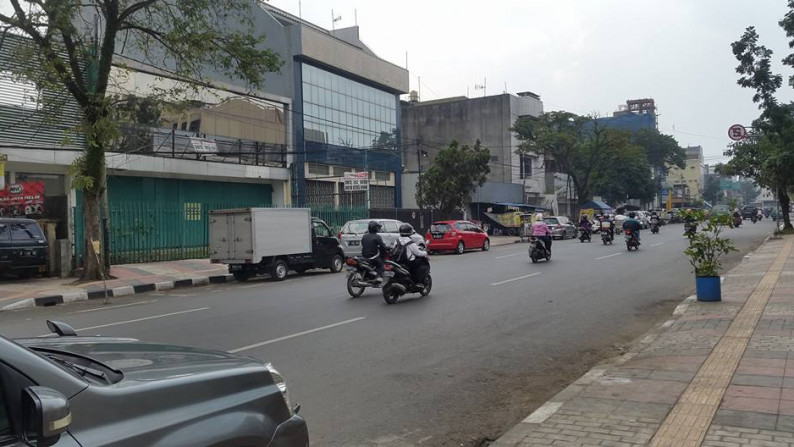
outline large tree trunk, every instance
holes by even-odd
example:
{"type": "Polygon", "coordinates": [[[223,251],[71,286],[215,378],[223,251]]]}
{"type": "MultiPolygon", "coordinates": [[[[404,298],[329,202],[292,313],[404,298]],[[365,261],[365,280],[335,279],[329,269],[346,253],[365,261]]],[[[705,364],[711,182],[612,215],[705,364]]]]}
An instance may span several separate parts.
{"type": "Polygon", "coordinates": [[[85,280],[94,280],[103,278],[104,266],[102,262],[104,249],[97,255],[94,249],[93,242],[96,241],[102,242],[102,238],[100,220],[100,208],[102,201],[101,194],[86,189],[83,193],[82,207],[84,236],[83,265],[83,270],[81,278],[85,280]]]}
{"type": "Polygon", "coordinates": [[[784,188],[779,188],[778,195],[782,210],[782,216],[784,224],[784,230],[794,230],[792,226],[789,213],[790,211],[790,197],[787,190],[784,188]]]}
{"type": "Polygon", "coordinates": [[[86,184],[83,190],[83,212],[85,249],[83,262],[84,268],[81,278],[85,280],[93,280],[102,279],[104,275],[103,251],[101,246],[103,242],[100,221],[100,211],[103,201],[105,189],[105,149],[110,137],[108,133],[107,110],[101,103],[92,105],[84,109],[87,148],[82,158],[81,174],[84,178],[91,179],[90,185],[86,184]],[[94,249],[94,242],[98,242],[100,246],[99,255],[94,249]]]}

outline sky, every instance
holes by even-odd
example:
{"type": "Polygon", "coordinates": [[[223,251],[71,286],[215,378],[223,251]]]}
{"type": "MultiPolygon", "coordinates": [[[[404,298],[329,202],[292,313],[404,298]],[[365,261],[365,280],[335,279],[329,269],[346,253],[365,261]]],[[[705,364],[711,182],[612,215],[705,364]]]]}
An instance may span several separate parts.
{"type": "MultiPolygon", "coordinates": [[[[531,91],[541,96],[546,111],[557,110],[608,116],[628,99],[655,98],[658,111],[660,132],[673,135],[682,146],[702,145],[706,164],[718,162],[728,143],[727,128],[735,123],[749,125],[759,112],[752,100],[752,91],[737,86],[736,62],[729,45],[741,36],[747,26],[756,26],[762,43],[774,51],[775,69],[787,78],[794,73],[778,62],[790,52],[785,34],[777,23],[787,11],[786,0],[497,0],[484,1],[455,0],[269,0],[270,4],[330,30],[332,13],[341,19],[334,24],[338,28],[359,24],[361,39],[380,57],[401,66],[409,68],[411,89],[420,91],[422,101],[462,95],[473,97],[484,94],[473,86],[485,83],[487,95],[531,91]]],[[[783,100],[794,100],[794,88],[784,84],[778,95],[783,100]]]]}

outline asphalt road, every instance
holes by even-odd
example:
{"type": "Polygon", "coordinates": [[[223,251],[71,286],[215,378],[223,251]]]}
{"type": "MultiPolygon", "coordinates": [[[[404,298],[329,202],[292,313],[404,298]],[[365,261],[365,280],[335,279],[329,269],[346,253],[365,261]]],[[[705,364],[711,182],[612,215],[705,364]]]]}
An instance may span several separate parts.
{"type": "MultiPolygon", "coordinates": [[[[350,299],[345,288],[345,275],[319,272],[278,283],[264,280],[118,298],[108,305],[94,302],[0,314],[0,334],[9,337],[32,336],[46,333],[45,319],[56,318],[72,325],[82,334],[133,337],[149,341],[182,344],[239,352],[273,363],[287,378],[293,402],[301,402],[314,445],[410,446],[478,445],[499,435],[600,360],[620,353],[631,341],[667,317],[679,301],[694,292],[694,277],[682,251],[686,245],[682,225],[667,225],[658,236],[643,230],[643,245],[638,252],[627,252],[621,237],[614,246],[603,246],[597,235],[590,244],[574,240],[554,242],[552,262],[532,264],[527,255],[527,244],[515,244],[461,255],[436,255],[431,258],[434,288],[427,298],[406,298],[387,306],[378,290],[367,291],[361,298],[350,299]]],[[[728,268],[758,246],[773,228],[771,220],[726,231],[740,250],[727,261],[728,268]]]]}

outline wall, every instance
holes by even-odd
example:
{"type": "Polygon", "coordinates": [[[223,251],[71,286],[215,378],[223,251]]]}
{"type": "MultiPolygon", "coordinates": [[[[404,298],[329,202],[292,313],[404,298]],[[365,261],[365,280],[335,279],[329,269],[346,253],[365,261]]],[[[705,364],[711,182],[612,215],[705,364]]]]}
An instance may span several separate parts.
{"type": "Polygon", "coordinates": [[[273,189],[270,185],[239,183],[141,177],[112,176],[107,179],[109,204],[128,202],[169,203],[167,204],[186,203],[242,204],[246,203],[271,205],[273,189]]]}

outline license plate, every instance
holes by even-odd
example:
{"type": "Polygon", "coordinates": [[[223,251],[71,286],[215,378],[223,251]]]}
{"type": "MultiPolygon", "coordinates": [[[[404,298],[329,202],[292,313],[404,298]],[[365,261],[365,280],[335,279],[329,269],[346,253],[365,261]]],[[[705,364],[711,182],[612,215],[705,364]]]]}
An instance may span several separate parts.
{"type": "Polygon", "coordinates": [[[350,246],[358,246],[360,245],[360,241],[349,241],[348,244],[350,246]]]}
{"type": "Polygon", "coordinates": [[[441,234],[433,234],[433,239],[441,239],[443,235],[441,234]]]}
{"type": "Polygon", "coordinates": [[[395,275],[393,271],[384,271],[383,275],[384,277],[388,277],[390,278],[395,276],[393,275],[395,275]]]}

